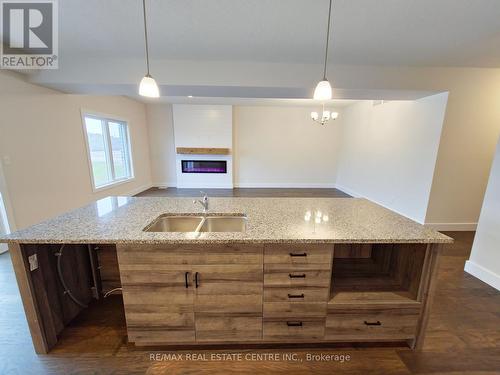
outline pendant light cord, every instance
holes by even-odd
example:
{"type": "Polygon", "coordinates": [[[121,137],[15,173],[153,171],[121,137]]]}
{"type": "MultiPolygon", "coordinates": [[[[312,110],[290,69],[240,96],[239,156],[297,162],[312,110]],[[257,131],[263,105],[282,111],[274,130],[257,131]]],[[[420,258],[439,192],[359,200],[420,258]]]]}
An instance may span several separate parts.
{"type": "Polygon", "coordinates": [[[325,51],[324,68],[324,75],[323,80],[327,80],[326,76],[327,74],[327,68],[328,50],[329,46],[330,26],[331,15],[332,5],[332,0],[330,0],[329,3],[328,22],[327,30],[326,45],[325,51]]]}
{"type": "Polygon", "coordinates": [[[148,78],[150,76],[149,57],[148,38],[147,26],[146,15],[146,7],[145,0],[143,0],[143,10],[144,24],[145,44],[146,60],[147,70],[147,74],[148,78]]]}

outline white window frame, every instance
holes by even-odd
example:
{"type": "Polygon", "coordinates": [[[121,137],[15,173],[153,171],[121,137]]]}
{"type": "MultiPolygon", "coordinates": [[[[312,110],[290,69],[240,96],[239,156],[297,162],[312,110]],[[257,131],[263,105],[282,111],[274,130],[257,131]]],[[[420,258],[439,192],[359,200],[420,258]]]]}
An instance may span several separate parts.
{"type": "Polygon", "coordinates": [[[82,109],[81,114],[85,145],[86,145],[87,155],[91,184],[93,192],[97,192],[117,186],[135,180],[133,157],[133,153],[130,132],[129,121],[119,116],[110,115],[88,110],[82,109]],[[100,186],[96,186],[94,178],[89,141],[85,119],[87,117],[94,118],[105,122],[107,126],[103,126],[103,132],[105,141],[106,155],[109,159],[107,161],[109,172],[113,180],[109,183],[100,186]],[[130,177],[115,179],[114,163],[112,157],[112,153],[111,138],[109,132],[109,122],[112,122],[125,124],[129,160],[125,161],[129,163],[130,177]]]}

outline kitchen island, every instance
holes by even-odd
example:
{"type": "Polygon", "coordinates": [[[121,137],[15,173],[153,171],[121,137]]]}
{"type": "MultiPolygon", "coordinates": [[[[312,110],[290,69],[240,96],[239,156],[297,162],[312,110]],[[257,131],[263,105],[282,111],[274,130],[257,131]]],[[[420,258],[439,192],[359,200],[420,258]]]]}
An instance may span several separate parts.
{"type": "Polygon", "coordinates": [[[94,307],[106,295],[114,291],[122,292],[129,341],[141,346],[154,345],[184,345],[355,342],[404,342],[413,348],[419,348],[423,342],[441,246],[453,240],[365,199],[343,198],[211,198],[208,212],[204,213],[190,198],[146,198],[110,197],[9,235],[1,240],[8,243],[36,352],[47,353],[55,345],[63,328],[91,303],[94,307]],[[170,218],[175,216],[200,217],[200,225],[189,231],[163,231],[173,229],[154,225],[158,218],[170,218]],[[244,218],[244,226],[235,232],[202,225],[207,216],[244,218]]]}

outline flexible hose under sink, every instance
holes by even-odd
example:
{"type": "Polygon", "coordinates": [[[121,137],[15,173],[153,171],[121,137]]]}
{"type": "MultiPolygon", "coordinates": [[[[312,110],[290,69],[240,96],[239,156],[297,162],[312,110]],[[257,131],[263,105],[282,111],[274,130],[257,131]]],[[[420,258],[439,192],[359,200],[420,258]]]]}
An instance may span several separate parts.
{"type": "Polygon", "coordinates": [[[57,268],[59,279],[64,289],[64,293],[68,295],[71,299],[74,302],[78,305],[83,308],[87,308],[88,306],[87,305],[76,298],[68,287],[64,279],[62,272],[61,257],[62,259],[63,252],[65,245],[64,243],[60,248],[58,253],[54,254],[57,256],[57,268]]]}

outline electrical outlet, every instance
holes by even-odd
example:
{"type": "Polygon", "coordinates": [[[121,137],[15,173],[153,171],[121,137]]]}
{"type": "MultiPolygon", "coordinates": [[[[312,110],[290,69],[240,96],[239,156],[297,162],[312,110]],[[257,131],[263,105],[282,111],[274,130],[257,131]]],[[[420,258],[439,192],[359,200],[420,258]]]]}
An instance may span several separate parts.
{"type": "Polygon", "coordinates": [[[29,267],[30,265],[30,271],[34,271],[34,270],[38,269],[38,263],[37,254],[33,254],[28,257],[29,267]]]}

